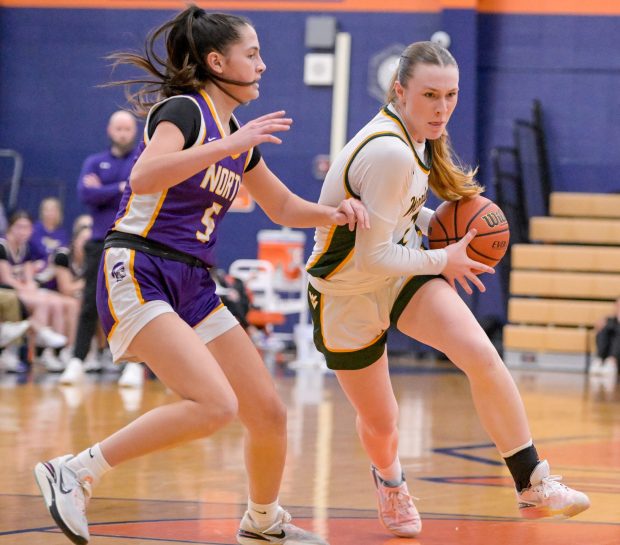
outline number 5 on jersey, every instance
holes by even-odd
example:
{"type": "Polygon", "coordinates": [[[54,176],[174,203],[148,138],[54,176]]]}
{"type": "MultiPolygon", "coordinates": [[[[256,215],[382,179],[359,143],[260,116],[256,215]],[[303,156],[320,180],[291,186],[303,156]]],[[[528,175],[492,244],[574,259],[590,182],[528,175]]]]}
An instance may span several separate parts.
{"type": "Polygon", "coordinates": [[[218,215],[222,208],[222,205],[215,203],[206,209],[201,222],[206,228],[204,232],[196,231],[196,236],[198,240],[204,243],[208,242],[211,234],[215,228],[215,221],[213,217],[218,215]]]}

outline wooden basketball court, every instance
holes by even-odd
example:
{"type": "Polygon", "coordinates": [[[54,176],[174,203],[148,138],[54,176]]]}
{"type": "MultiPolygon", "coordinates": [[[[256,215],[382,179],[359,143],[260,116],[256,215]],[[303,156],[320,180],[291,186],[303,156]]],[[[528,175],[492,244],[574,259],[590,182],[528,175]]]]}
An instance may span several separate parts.
{"type": "MultiPolygon", "coordinates": [[[[565,545],[569,544],[616,545],[620,542],[620,387],[578,374],[514,372],[525,400],[539,453],[550,460],[553,473],[563,474],[566,483],[588,493],[593,507],[570,521],[524,521],[518,517],[511,478],[476,418],[465,377],[446,363],[395,361],[393,379],[401,411],[400,455],[425,525],[418,540],[395,538],[385,532],[376,517],[374,492],[368,462],[355,434],[354,415],[333,376],[309,369],[292,374],[277,366],[274,372],[280,393],[289,406],[289,456],[280,498],[299,524],[327,537],[332,545],[451,545],[490,544],[565,545]]],[[[104,478],[88,508],[92,545],[236,544],[235,534],[246,500],[241,426],[235,423],[210,438],[121,465],[104,478]]],[[[35,462],[86,447],[155,405],[174,399],[157,380],[148,381],[143,390],[121,390],[112,378],[92,377],[82,387],[60,387],[50,375],[35,375],[22,384],[14,375],[0,375],[0,454],[3,462],[0,477],[0,545],[66,545],[70,543],[56,528],[45,509],[31,473],[35,462]]]]}

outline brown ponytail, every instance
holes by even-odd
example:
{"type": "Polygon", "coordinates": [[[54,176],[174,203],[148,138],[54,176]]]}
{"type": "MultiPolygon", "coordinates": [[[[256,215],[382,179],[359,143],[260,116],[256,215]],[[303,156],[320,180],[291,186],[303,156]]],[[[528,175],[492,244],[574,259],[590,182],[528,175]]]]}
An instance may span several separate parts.
{"type": "Polygon", "coordinates": [[[209,13],[192,4],[188,8],[150,33],[146,41],[143,54],[134,52],[119,52],[111,54],[107,58],[113,61],[114,68],[120,65],[136,66],[149,74],[145,77],[120,80],[106,85],[126,85],[126,94],[135,114],[145,117],[152,105],[167,97],[194,92],[204,87],[207,82],[218,78],[209,71],[205,60],[208,53],[215,51],[225,54],[229,46],[237,42],[241,38],[240,30],[244,25],[252,25],[248,19],[234,15],[219,13],[209,13]],[[156,51],[156,45],[162,37],[165,43],[166,57],[162,58],[156,51]],[[142,85],[137,91],[131,91],[130,87],[137,84],[142,85]]]}

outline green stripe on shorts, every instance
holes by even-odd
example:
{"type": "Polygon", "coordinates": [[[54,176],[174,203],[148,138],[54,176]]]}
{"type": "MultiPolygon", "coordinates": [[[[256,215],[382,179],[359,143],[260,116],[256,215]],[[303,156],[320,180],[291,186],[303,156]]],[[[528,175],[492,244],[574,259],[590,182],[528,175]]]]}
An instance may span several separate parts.
{"type": "Polygon", "coordinates": [[[439,275],[418,275],[410,278],[401,289],[395,301],[390,314],[390,323],[394,326],[396,326],[400,316],[419,288],[429,281],[435,278],[444,278],[439,275]]]}
{"type": "Polygon", "coordinates": [[[334,370],[355,370],[362,369],[369,366],[378,360],[384,353],[387,340],[387,331],[371,345],[358,350],[349,350],[340,352],[333,352],[326,348],[324,342],[322,334],[321,314],[322,300],[323,295],[310,285],[308,285],[308,301],[313,323],[313,335],[315,346],[325,357],[328,368],[334,370]]]}

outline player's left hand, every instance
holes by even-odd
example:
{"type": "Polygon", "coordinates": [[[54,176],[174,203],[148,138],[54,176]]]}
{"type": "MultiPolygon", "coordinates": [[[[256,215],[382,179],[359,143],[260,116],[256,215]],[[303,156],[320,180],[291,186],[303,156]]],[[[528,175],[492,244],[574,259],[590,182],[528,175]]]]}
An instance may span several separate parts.
{"type": "Polygon", "coordinates": [[[466,235],[457,242],[446,246],[445,250],[448,255],[448,261],[441,273],[455,291],[458,283],[468,295],[472,295],[473,291],[470,285],[470,283],[477,288],[481,292],[485,292],[486,288],[477,275],[484,273],[494,274],[495,270],[489,266],[471,259],[467,253],[467,247],[477,233],[477,229],[471,229],[466,235]]]}
{"type": "Polygon", "coordinates": [[[357,225],[364,229],[369,229],[370,225],[368,212],[363,204],[359,199],[353,198],[349,198],[342,201],[336,209],[334,213],[334,223],[338,225],[343,225],[348,224],[350,231],[353,231],[357,225]]]}

